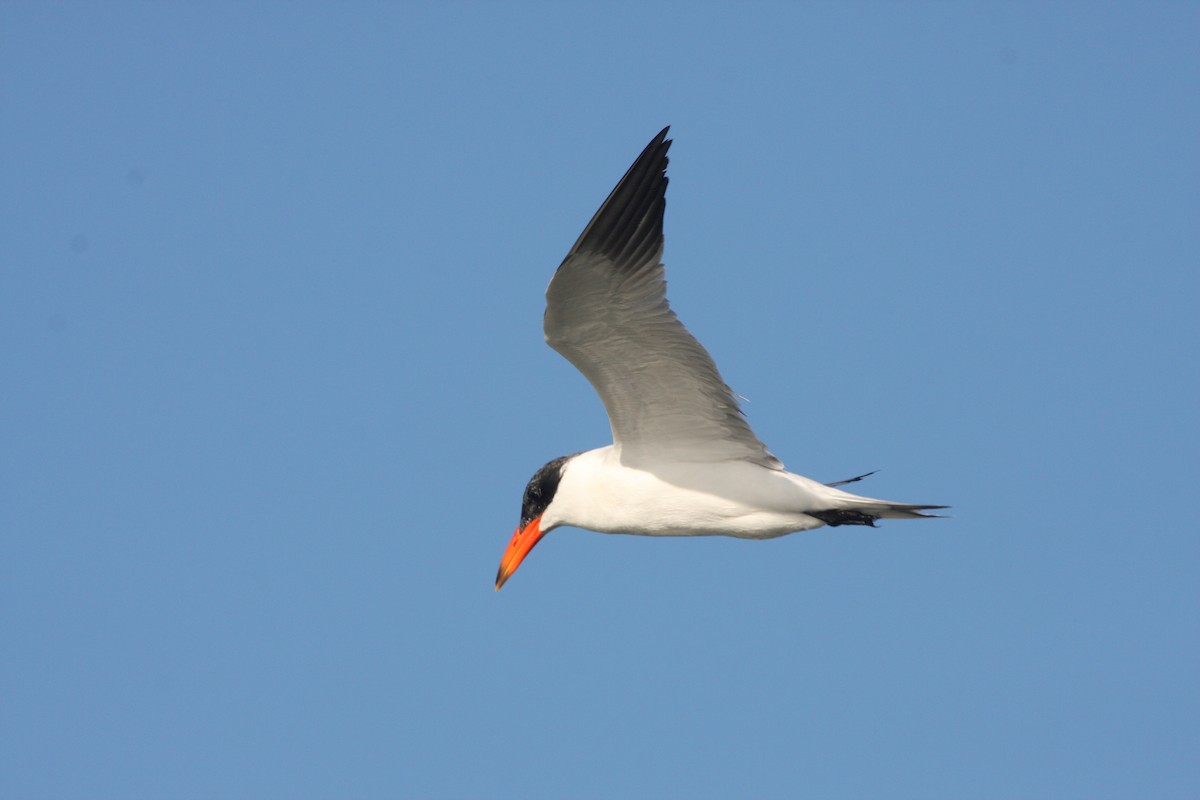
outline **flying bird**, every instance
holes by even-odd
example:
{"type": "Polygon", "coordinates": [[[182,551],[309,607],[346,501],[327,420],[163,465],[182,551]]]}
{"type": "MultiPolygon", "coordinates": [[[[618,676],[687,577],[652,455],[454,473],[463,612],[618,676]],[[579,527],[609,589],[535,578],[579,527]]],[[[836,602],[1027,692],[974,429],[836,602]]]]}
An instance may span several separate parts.
{"type": "Polygon", "coordinates": [[[855,495],[836,488],[867,476],[826,484],[787,471],[750,428],[731,389],[724,383],[711,356],[680,322],[667,302],[662,253],[669,141],[667,127],[650,142],[596,212],[555,273],[547,289],[544,334],[548,344],[571,362],[590,382],[604,403],[612,431],[613,444],[552,460],[537,471],[525,487],[518,526],[501,561],[494,586],[498,591],[547,532],[564,525],[601,532],[662,536],[722,535],[761,540],[827,525],[868,525],[879,519],[934,517],[923,512],[947,507],[901,503],[855,495]]]}

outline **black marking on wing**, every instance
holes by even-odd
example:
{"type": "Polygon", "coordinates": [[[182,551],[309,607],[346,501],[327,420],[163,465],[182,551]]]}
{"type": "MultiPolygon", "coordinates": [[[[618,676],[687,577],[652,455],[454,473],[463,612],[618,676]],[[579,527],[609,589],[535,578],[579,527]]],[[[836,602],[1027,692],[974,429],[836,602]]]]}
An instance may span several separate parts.
{"type": "Polygon", "coordinates": [[[666,138],[669,125],[650,142],[603,203],[572,248],[563,263],[578,253],[594,253],[610,260],[616,270],[627,272],[649,263],[652,255],[662,247],[666,189],[668,182],[666,171],[669,160],[666,155],[673,141],[666,138]]]}

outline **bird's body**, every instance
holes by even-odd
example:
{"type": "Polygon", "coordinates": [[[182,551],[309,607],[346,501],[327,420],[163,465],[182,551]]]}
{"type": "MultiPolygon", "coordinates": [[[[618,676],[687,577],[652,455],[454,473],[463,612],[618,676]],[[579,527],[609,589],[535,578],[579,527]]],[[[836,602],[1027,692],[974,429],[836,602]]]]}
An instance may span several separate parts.
{"type": "Polygon", "coordinates": [[[752,539],[766,539],[827,524],[805,512],[871,508],[881,517],[897,513],[891,504],[854,495],[781,469],[770,469],[744,460],[708,463],[665,462],[642,468],[622,464],[618,450],[612,445],[581,453],[563,462],[561,478],[552,503],[543,514],[541,529],[569,525],[599,532],[664,536],[723,535],[752,539]]]}
{"type": "Polygon", "coordinates": [[[599,209],[560,266],[548,288],[544,326],[547,342],[575,365],[593,385],[606,407],[613,433],[614,444],[548,462],[529,480],[522,502],[521,521],[502,560],[496,583],[498,590],[547,531],[565,525],[601,532],[664,536],[722,535],[761,540],[825,525],[873,525],[876,519],[932,516],[921,512],[943,506],[903,504],[854,495],[835,488],[856,479],[826,485],[788,471],[754,434],[712,360],[668,306],[662,258],[667,156],[666,128],[648,145],[599,209]]]}

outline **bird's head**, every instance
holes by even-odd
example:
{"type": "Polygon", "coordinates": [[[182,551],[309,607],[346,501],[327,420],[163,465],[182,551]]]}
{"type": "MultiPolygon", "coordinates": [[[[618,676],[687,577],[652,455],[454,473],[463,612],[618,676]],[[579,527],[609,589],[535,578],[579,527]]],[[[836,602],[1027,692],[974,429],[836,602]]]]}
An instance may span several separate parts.
{"type": "Polygon", "coordinates": [[[542,527],[543,517],[554,499],[566,464],[571,456],[565,456],[550,461],[538,470],[528,482],[523,495],[520,521],[500,563],[495,585],[497,592],[517,569],[522,561],[538,542],[554,526],[542,527]]]}

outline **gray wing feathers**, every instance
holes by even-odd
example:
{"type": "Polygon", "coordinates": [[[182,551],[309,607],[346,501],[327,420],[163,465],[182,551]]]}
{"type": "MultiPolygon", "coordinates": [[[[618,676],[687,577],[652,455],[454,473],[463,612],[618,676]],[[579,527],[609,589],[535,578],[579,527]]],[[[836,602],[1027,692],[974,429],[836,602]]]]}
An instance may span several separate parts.
{"type": "Polygon", "coordinates": [[[544,328],[547,341],[586,376],[603,400],[623,462],[636,464],[640,459],[692,461],[747,460],[773,468],[783,467],[754,435],[708,353],[679,321],[667,303],[662,256],[667,156],[666,128],[647,147],[599,209],[560,266],[548,289],[544,328]]]}

